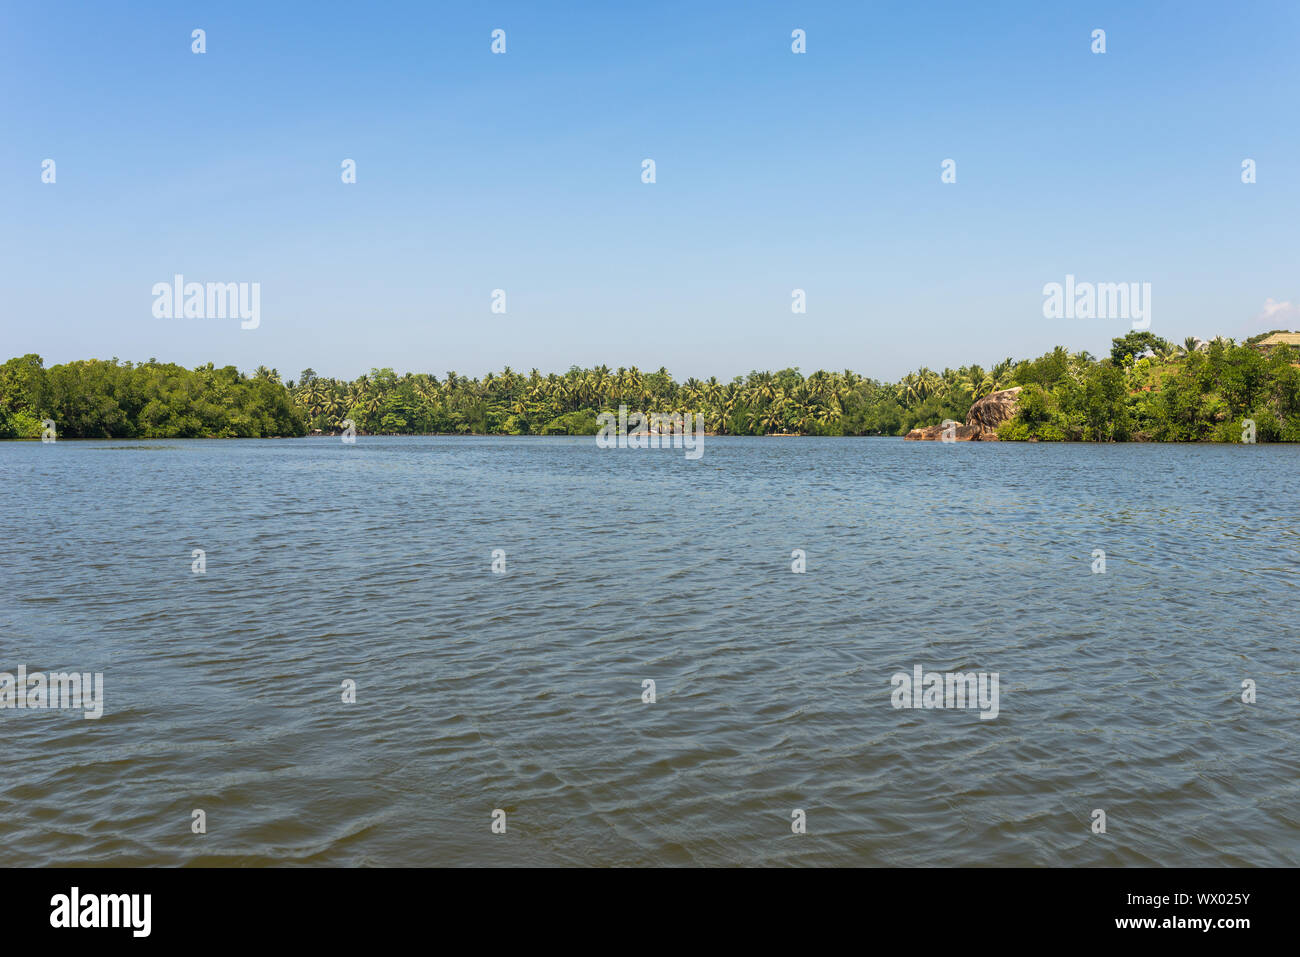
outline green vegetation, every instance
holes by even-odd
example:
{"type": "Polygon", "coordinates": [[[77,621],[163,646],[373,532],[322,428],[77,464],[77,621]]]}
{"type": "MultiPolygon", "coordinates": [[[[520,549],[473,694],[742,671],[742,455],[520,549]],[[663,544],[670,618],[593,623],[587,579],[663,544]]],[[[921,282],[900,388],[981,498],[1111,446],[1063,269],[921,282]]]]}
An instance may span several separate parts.
{"type": "Polygon", "coordinates": [[[41,357],[31,354],[0,365],[0,438],[39,438],[42,418],[54,420],[60,438],[140,438],[257,437],[302,435],[306,429],[304,419],[290,392],[270,373],[246,377],[233,367],[215,368],[210,364],[190,371],[175,364],[85,360],[44,368],[41,357]]]}
{"type": "Polygon", "coordinates": [[[450,371],[442,380],[427,374],[396,375],[391,369],[374,370],[352,382],[323,378],[306,369],[291,390],[313,430],[336,431],[349,418],[360,431],[378,433],[596,434],[596,414],[627,405],[631,411],[672,413],[703,412],[708,431],[724,434],[757,435],[788,431],[816,435],[901,434],[918,422],[946,414],[963,415],[975,399],[1009,383],[1009,360],[989,374],[976,367],[938,374],[924,369],[892,386],[849,372],[817,372],[805,378],[797,369],[752,373],[725,383],[714,378],[677,383],[665,368],[651,373],[632,368],[570,369],[566,374],[519,374],[509,368],[481,379],[466,379],[450,371]]]}
{"type": "Polygon", "coordinates": [[[377,369],[350,382],[317,376],[311,369],[285,384],[276,371],[261,366],[249,377],[232,367],[186,369],[173,364],[86,360],[46,368],[38,355],[12,359],[0,366],[0,438],[39,437],[42,418],[55,420],[61,438],[263,437],[339,431],[349,418],[361,433],[596,434],[596,414],[626,404],[633,412],[703,412],[708,430],[719,434],[902,435],[914,427],[964,419],[972,403],[994,391],[1022,385],[1018,416],[1000,426],[999,437],[1010,440],[1153,441],[1240,441],[1243,418],[1255,419],[1259,441],[1300,441],[1300,351],[1284,345],[1267,353],[1226,339],[1175,346],[1145,331],[1114,339],[1110,356],[1100,359],[1058,348],[1037,359],[935,371],[923,368],[895,383],[884,383],[849,372],[754,372],[724,383],[714,378],[676,383],[666,370],[574,368],[563,374],[519,374],[509,369],[472,380],[448,371],[445,378],[377,369]]]}
{"type": "Polygon", "coordinates": [[[1075,441],[1241,441],[1244,418],[1255,420],[1258,441],[1300,441],[1300,351],[1284,346],[1268,352],[1220,338],[1205,344],[1189,338],[1180,348],[1145,331],[1114,339],[1111,356],[1098,362],[1085,354],[1070,354],[1060,348],[1034,361],[1017,364],[1012,376],[1022,387],[1017,417],[999,427],[999,438],[1012,440],[1075,441]]]}

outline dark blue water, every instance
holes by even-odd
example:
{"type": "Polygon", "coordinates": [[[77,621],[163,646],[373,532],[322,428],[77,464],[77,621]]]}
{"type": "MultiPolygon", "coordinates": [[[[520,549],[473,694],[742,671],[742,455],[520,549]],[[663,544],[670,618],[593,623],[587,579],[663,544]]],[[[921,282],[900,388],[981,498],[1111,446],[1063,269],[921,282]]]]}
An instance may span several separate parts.
{"type": "Polygon", "coordinates": [[[0,670],[103,672],[106,712],[97,722],[71,710],[0,710],[0,864],[321,864],[1300,865],[1300,673],[1297,668],[1300,448],[1267,446],[1109,446],[907,443],[897,440],[709,438],[698,462],[672,450],[597,449],[592,438],[359,438],[354,446],[335,440],[2,443],[0,454],[0,670]],[[891,675],[924,669],[1000,674],[999,715],[892,707],[891,675]],[[807,834],[791,833],[793,809],[807,812],[807,834]],[[207,834],[191,833],[193,810],[206,811],[207,834]],[[206,574],[191,572],[194,548],[206,550],[206,574]],[[806,552],[806,573],[791,573],[792,549],[806,552]],[[1106,811],[1106,834],[1092,833],[1093,809],[1106,811]],[[357,703],[341,702],[343,681],[356,681],[357,703]],[[1106,573],[1093,574],[1093,549],[1106,551],[1106,573]],[[656,681],[657,701],[642,703],[643,680],[656,681]],[[493,810],[505,811],[506,833],[491,832],[493,810]],[[505,574],[492,573],[493,549],[505,551],[505,574]],[[1256,682],[1257,702],[1241,701],[1244,680],[1256,682]]]}

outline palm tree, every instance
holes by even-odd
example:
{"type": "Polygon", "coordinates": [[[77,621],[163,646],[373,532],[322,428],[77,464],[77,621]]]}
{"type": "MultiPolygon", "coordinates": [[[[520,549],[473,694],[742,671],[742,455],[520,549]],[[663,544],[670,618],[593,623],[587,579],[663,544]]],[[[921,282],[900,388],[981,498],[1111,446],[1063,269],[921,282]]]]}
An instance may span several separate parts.
{"type": "Polygon", "coordinates": [[[1012,383],[1012,375],[1015,364],[1013,358],[1007,357],[992,368],[989,373],[991,380],[990,392],[1002,391],[1010,387],[1012,383]]]}
{"type": "Polygon", "coordinates": [[[315,421],[325,410],[330,396],[319,379],[314,378],[308,381],[306,388],[300,391],[300,398],[310,418],[315,421]]]}
{"type": "Polygon", "coordinates": [[[779,398],[775,399],[769,404],[760,418],[760,425],[766,434],[783,429],[785,398],[782,393],[779,398]]]}
{"type": "Polygon", "coordinates": [[[974,402],[991,392],[991,377],[978,365],[973,365],[963,369],[959,378],[956,383],[956,389],[974,402]]]}

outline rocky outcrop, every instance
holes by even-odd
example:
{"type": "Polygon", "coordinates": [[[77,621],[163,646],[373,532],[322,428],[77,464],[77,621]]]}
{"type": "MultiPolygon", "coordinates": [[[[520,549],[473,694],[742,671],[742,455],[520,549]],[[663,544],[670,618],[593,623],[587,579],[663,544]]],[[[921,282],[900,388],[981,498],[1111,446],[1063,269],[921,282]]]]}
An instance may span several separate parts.
{"type": "Polygon", "coordinates": [[[988,394],[972,405],[964,425],[952,423],[936,425],[914,429],[905,436],[906,440],[923,441],[942,441],[946,430],[951,437],[949,441],[997,441],[996,427],[1016,414],[1021,386],[988,394]]]}
{"type": "MultiPolygon", "coordinates": [[[[941,441],[948,426],[940,424],[912,430],[904,437],[909,440],[941,441]]],[[[951,429],[952,441],[980,441],[982,431],[979,427],[957,424],[952,424],[951,429]]]]}
{"type": "Polygon", "coordinates": [[[991,393],[973,404],[967,416],[967,425],[975,425],[984,430],[995,430],[1002,423],[1014,417],[1017,411],[1021,387],[1016,387],[991,393]]]}

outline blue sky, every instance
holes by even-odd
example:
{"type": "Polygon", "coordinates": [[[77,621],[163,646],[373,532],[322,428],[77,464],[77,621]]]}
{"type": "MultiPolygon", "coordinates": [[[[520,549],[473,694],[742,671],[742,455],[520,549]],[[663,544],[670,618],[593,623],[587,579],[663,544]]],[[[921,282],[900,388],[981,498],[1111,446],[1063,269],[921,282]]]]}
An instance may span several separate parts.
{"type": "Polygon", "coordinates": [[[845,368],[892,380],[908,370],[1036,355],[1057,344],[1102,354],[1124,320],[1044,319],[1042,285],[1055,280],[1152,283],[1152,331],[1171,339],[1300,327],[1300,3],[1113,3],[534,3],[167,3],[7,4],[0,12],[0,354],[40,353],[50,363],[94,356],[275,367],[351,378],[373,366],[475,375],[505,366],[549,372],[602,363],[726,378],[757,368],[845,368]],[[227,319],[155,319],[151,287],[179,272],[189,280],[261,282],[261,327],[250,331],[227,319]],[[808,313],[791,314],[792,289],[806,289],[808,313]],[[792,29],[807,31],[807,54],[790,52],[792,29]],[[1256,160],[1258,183],[1241,183],[1242,159],[1256,160]],[[342,159],[357,161],[357,183],[340,182],[342,159]],[[507,54],[490,53],[493,29],[506,30],[507,54]],[[957,183],[940,183],[940,163],[956,160],[957,183]],[[507,314],[490,313],[495,288],[507,291],[507,314]],[[207,53],[191,53],[192,29],[206,30],[207,53]],[[642,159],[655,159],[657,183],[641,183],[642,159]],[[1090,52],[1093,29],[1106,30],[1107,53],[1090,52]],[[57,183],[41,183],[43,159],[56,160],[57,183]]]}

